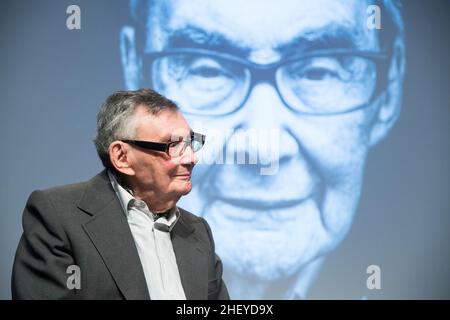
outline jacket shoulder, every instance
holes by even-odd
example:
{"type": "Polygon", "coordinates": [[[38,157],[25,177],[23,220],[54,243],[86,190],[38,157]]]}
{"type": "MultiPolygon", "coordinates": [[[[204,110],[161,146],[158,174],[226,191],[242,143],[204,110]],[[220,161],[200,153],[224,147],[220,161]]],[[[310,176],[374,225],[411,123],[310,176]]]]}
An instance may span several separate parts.
{"type": "Polygon", "coordinates": [[[33,191],[30,197],[30,201],[38,197],[43,197],[49,199],[53,202],[73,202],[79,200],[85,191],[87,186],[88,182],[79,182],[81,183],[76,183],[44,189],[38,190],[33,191]]]}
{"type": "Polygon", "coordinates": [[[91,187],[99,182],[107,181],[108,178],[106,172],[102,172],[87,181],[58,186],[46,189],[37,190],[33,191],[29,198],[28,202],[39,202],[45,199],[49,200],[55,207],[60,207],[60,205],[64,206],[70,203],[75,204],[79,202],[87,191],[91,187]]]}

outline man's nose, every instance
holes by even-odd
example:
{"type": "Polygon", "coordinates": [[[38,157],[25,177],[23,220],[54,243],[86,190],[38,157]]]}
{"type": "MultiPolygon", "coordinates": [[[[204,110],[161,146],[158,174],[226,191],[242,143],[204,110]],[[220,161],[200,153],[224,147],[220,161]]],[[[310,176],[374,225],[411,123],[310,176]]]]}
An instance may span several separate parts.
{"type": "Polygon", "coordinates": [[[198,161],[197,157],[190,144],[189,143],[186,147],[186,148],[181,156],[180,163],[185,164],[190,164],[195,165],[198,161]]]}
{"type": "Polygon", "coordinates": [[[290,109],[286,107],[273,86],[267,83],[261,83],[254,87],[247,101],[241,110],[243,114],[244,119],[241,123],[241,129],[255,132],[261,143],[248,143],[246,152],[251,156],[258,156],[258,159],[267,158],[268,156],[267,152],[268,148],[267,143],[274,143],[274,139],[278,139],[279,151],[279,158],[280,160],[292,157],[298,155],[299,151],[299,145],[298,138],[293,135],[296,122],[296,115],[290,109]]]}

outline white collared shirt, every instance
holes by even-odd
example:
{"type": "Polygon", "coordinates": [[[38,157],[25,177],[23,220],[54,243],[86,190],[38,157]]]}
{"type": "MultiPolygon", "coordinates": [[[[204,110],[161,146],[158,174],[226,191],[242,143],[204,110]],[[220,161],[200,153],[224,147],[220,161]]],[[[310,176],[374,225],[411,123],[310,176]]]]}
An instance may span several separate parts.
{"type": "Polygon", "coordinates": [[[135,242],[143,269],[150,296],[152,300],[186,300],[170,236],[170,232],[179,219],[180,212],[176,206],[167,214],[158,217],[149,210],[147,205],[144,201],[134,198],[132,194],[121,186],[114,175],[108,171],[109,178],[123,208],[125,214],[135,242]]]}

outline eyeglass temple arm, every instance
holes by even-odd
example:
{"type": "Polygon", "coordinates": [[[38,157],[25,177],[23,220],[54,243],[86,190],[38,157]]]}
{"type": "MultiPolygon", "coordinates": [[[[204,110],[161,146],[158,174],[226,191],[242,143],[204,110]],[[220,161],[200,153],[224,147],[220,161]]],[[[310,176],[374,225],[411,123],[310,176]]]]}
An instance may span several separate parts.
{"type": "Polygon", "coordinates": [[[124,142],[140,147],[157,151],[167,152],[168,148],[169,148],[169,144],[159,143],[147,141],[127,140],[121,140],[124,142]]]}

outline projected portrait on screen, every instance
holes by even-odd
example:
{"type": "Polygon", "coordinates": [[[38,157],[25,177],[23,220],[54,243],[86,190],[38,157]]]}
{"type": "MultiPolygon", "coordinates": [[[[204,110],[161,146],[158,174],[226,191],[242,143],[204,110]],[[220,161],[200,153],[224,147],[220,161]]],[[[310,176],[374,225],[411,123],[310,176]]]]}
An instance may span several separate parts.
{"type": "Polygon", "coordinates": [[[326,256],[338,246],[349,230],[358,206],[366,158],[370,149],[386,136],[395,123],[400,112],[405,59],[403,25],[399,10],[394,1],[325,0],[317,1],[137,1],[130,1],[130,11],[133,23],[121,28],[120,45],[125,84],[128,89],[151,87],[176,102],[195,130],[198,125],[209,138],[202,153],[205,161],[199,163],[194,174],[194,189],[182,204],[186,209],[200,213],[209,221],[215,235],[217,250],[223,261],[225,277],[232,299],[261,298],[290,299],[305,298],[326,256]],[[378,5],[382,12],[381,29],[368,28],[368,5],[378,5]]]}

